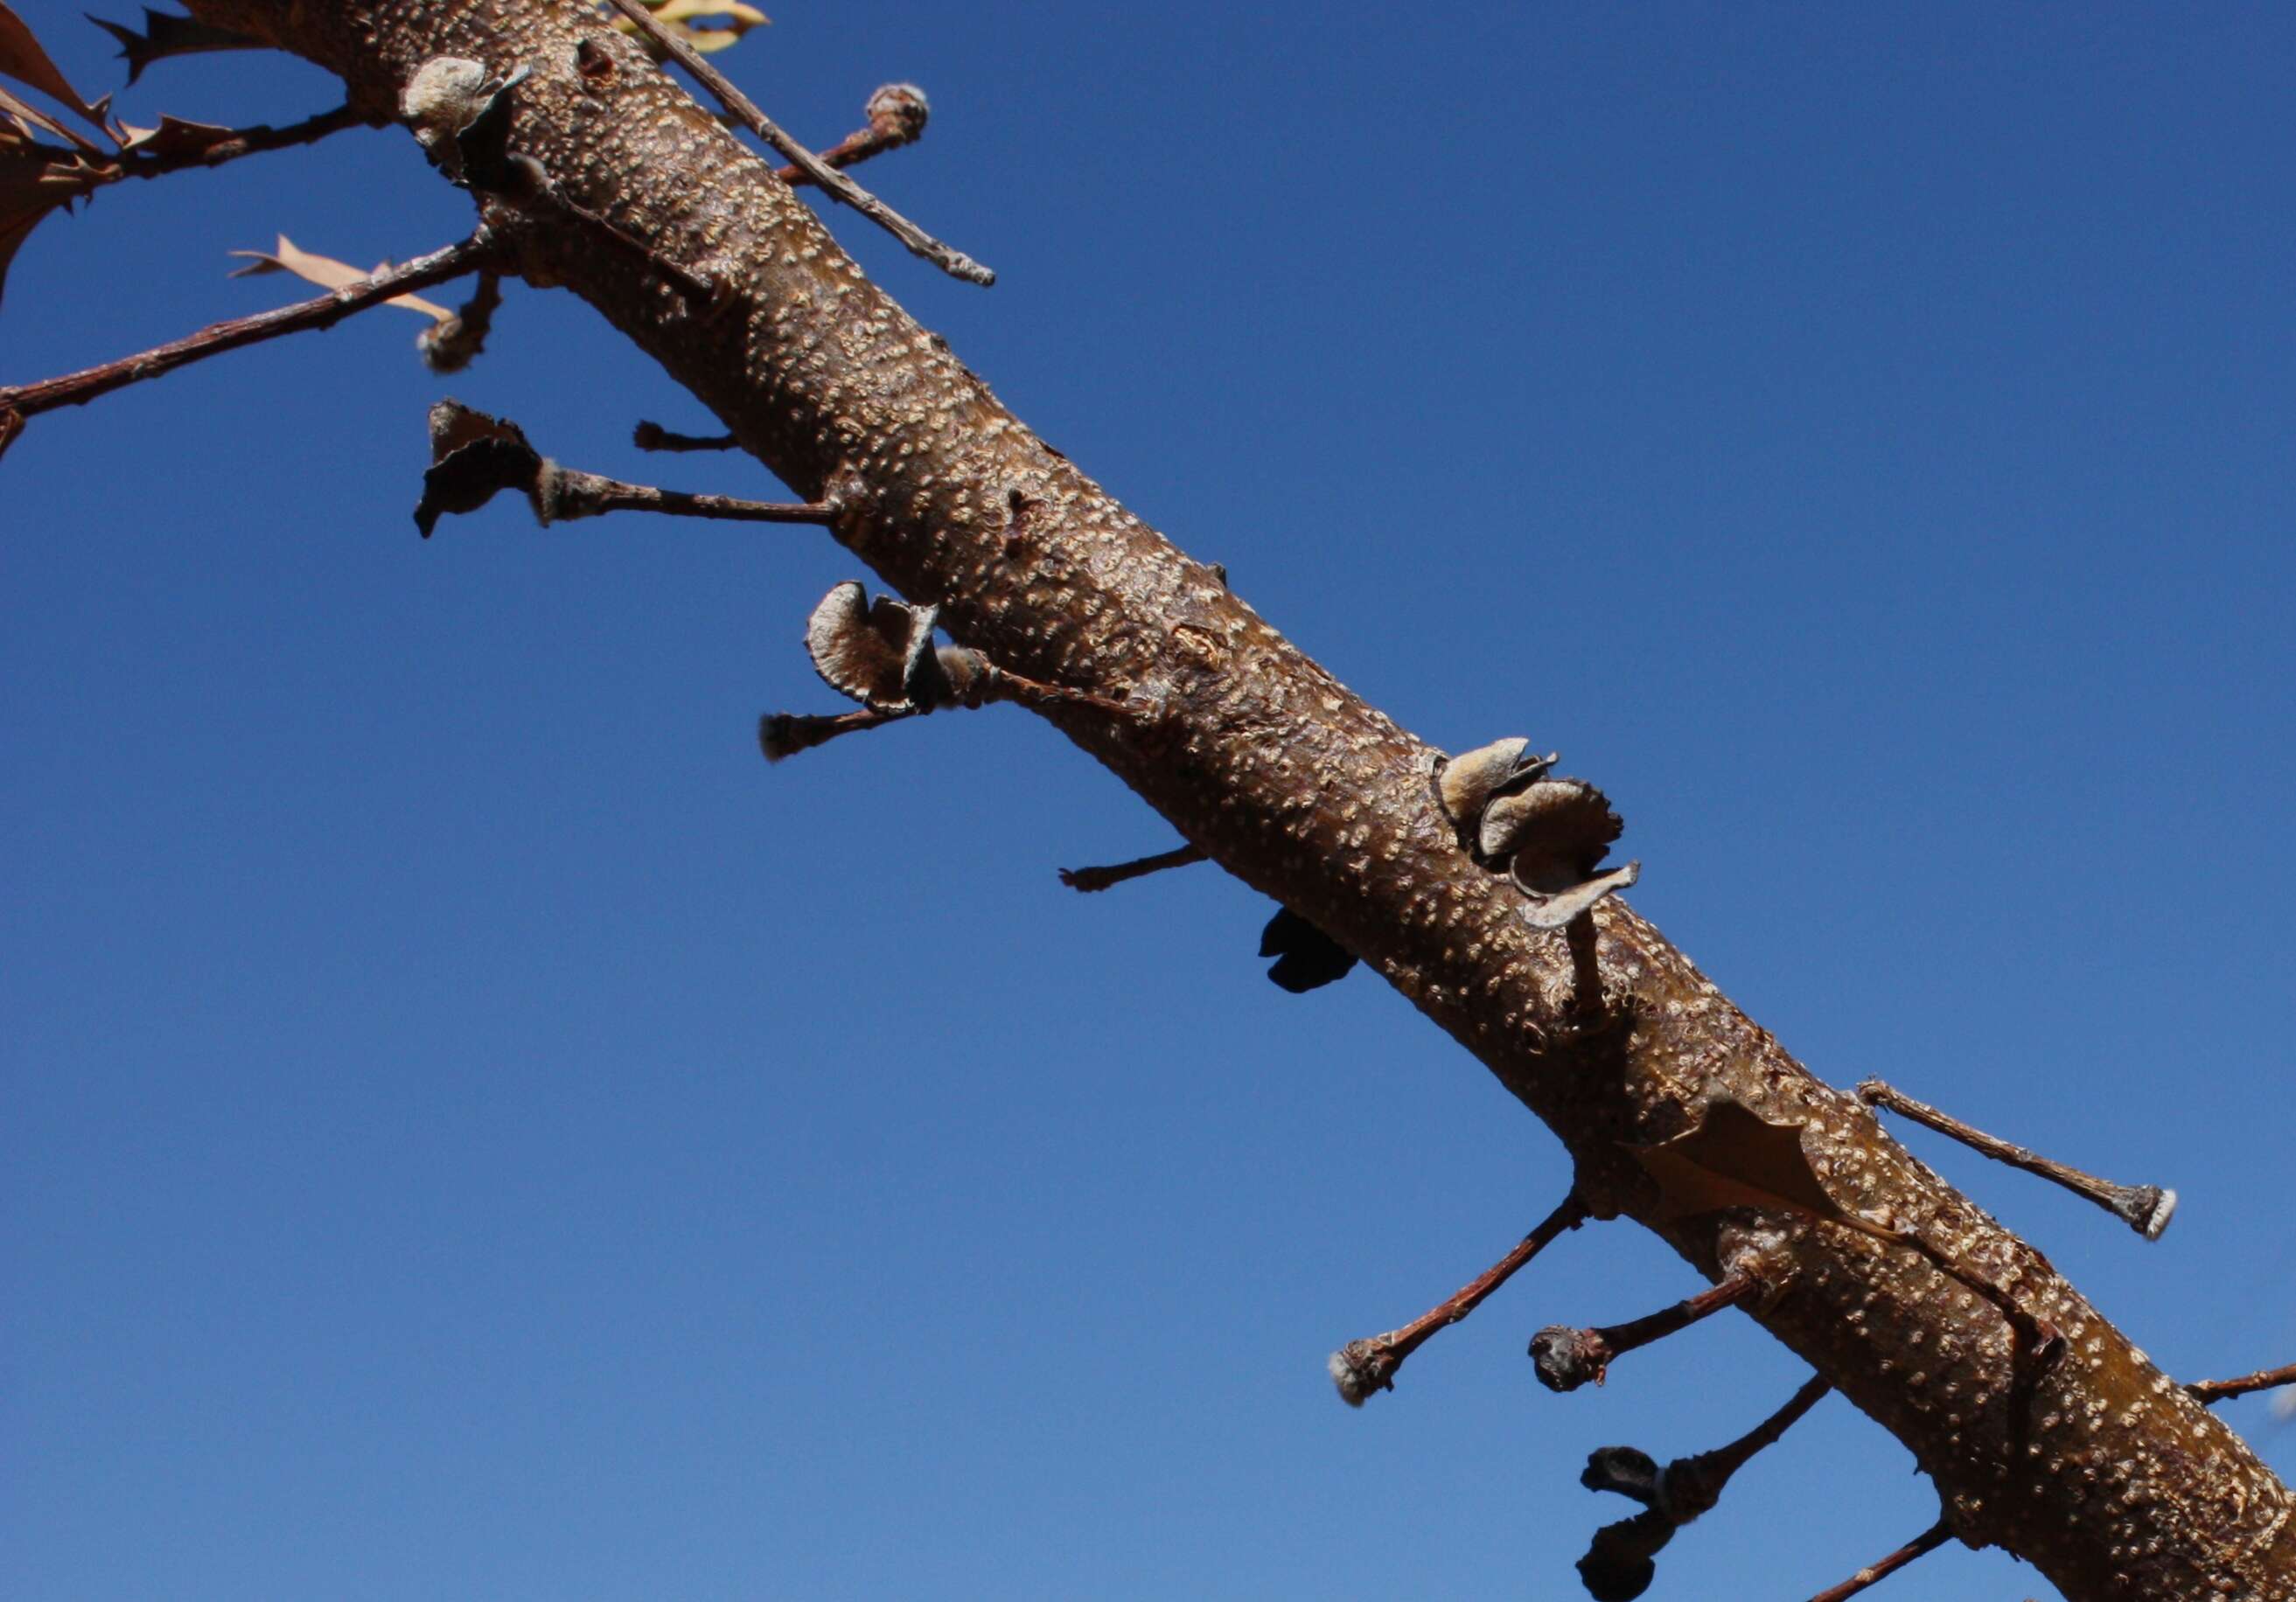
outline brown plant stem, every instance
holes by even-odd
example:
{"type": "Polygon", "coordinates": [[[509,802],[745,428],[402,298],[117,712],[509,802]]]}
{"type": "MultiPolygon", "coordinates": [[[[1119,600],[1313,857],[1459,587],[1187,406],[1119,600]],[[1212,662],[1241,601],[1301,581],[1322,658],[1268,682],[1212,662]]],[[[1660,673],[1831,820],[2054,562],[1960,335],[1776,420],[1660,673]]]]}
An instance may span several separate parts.
{"type": "Polygon", "coordinates": [[[1761,1282],[1748,1271],[1734,1271],[1720,1282],[1666,1309],[1616,1326],[1590,1328],[1549,1326],[1533,1336],[1529,1348],[1541,1382],[1555,1391],[1570,1391],[1589,1382],[1603,1384],[1609,1364],[1627,1353],[1677,1332],[1721,1310],[1744,1301],[1759,1290],[1761,1282]]]}
{"type": "Polygon", "coordinates": [[[275,310],[211,324],[179,340],[79,372],[22,386],[0,388],[0,415],[12,413],[20,419],[67,405],[78,405],[127,385],[157,378],[199,360],[292,333],[325,329],[352,315],[400,295],[429,288],[496,263],[496,247],[491,233],[483,226],[466,240],[377,274],[335,292],[275,310]]]}
{"type": "Polygon", "coordinates": [[[1081,893],[1103,892],[1119,883],[1169,869],[1201,862],[1208,859],[1201,849],[1190,844],[1168,851],[1115,864],[1057,870],[1061,883],[1081,893]]]}
{"type": "Polygon", "coordinates": [[[1667,1467],[1663,1481],[1667,1507],[1682,1523],[1711,1508],[1731,1476],[1756,1454],[1775,1443],[1833,1387],[1822,1375],[1812,1375],[1778,1410],[1742,1436],[1722,1447],[1674,1460],[1667,1467]]]}
{"type": "Polygon", "coordinates": [[[281,127],[260,124],[234,130],[230,137],[195,149],[175,151],[124,151],[118,159],[125,176],[150,179],[188,169],[216,167],[243,157],[311,143],[335,133],[359,127],[381,127],[381,122],[347,104],[281,127]]]}
{"type": "Polygon", "coordinates": [[[1393,1377],[1405,1361],[1438,1332],[1464,1319],[1562,1233],[1576,1229],[1589,1216],[1585,1204],[1573,1192],[1502,1258],[1447,1298],[1401,1327],[1381,1335],[1350,1342],[1332,1356],[1331,1369],[1343,1399],[1358,1407],[1373,1393],[1392,1389],[1393,1377]]]}
{"type": "Polygon", "coordinates": [[[2296,1363],[2281,1368],[2259,1371],[2234,1378],[2194,1382],[2184,1387],[2188,1394],[2208,1404],[2262,1390],[2296,1383],[2296,1363]]]}
{"type": "Polygon", "coordinates": [[[1873,1564],[1860,1569],[1846,1580],[1813,1596],[1809,1602],[1843,1602],[1940,1546],[1953,1536],[1946,1522],[1941,1520],[1911,1541],[1873,1564]]]}
{"type": "Polygon", "coordinates": [[[2151,1185],[2130,1187],[2111,1182],[1981,1132],[1908,1096],[1879,1079],[1867,1079],[1857,1084],[1857,1094],[1871,1105],[1883,1107],[1971,1147],[1989,1157],[2054,1182],[2113,1214],[2150,1241],[2158,1239],[2172,1220],[2177,1200],[2175,1190],[2151,1185]]]}
{"type": "Polygon", "coordinates": [[[709,519],[775,523],[826,525],[833,523],[842,509],[835,501],[808,503],[767,503],[713,494],[676,491],[625,482],[589,473],[560,469],[554,509],[558,519],[570,519],[617,511],[639,511],[709,519]]]}
{"type": "Polygon", "coordinates": [[[658,21],[638,0],[611,1],[645,36],[714,96],[721,105],[834,199],[856,209],[891,234],[911,251],[955,277],[986,287],[995,282],[995,273],[968,256],[939,241],[836,170],[785,133],[699,53],[658,21]]]}

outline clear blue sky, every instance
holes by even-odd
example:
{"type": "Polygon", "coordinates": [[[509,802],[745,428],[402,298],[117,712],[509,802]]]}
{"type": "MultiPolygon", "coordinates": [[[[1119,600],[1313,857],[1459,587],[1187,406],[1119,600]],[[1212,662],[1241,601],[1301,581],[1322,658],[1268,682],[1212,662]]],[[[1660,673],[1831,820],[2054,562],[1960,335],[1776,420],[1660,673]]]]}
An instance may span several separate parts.
{"type": "MultiPolygon", "coordinates": [[[[806,610],[858,566],[818,533],[610,519],[537,532],[511,502],[415,537],[425,406],[441,393],[512,415],[567,462],[690,488],[775,493],[747,460],[640,457],[629,425],[710,421],[570,297],[513,290],[481,363],[442,381],[413,358],[416,319],[385,311],[37,421],[0,467],[0,1430],[12,1598],[1570,1598],[1587,1535],[1629,1508],[1575,1483],[1592,1446],[1699,1451],[1748,1427],[1800,1382],[1800,1364],[1735,1314],[1621,1362],[1606,1389],[1548,1395],[1521,1354],[1533,1328],[1636,1316],[1696,1287],[1682,1264],[1630,1225],[1578,1233],[1351,1414],[1322,1373],[1332,1346],[1403,1321],[1506,1247],[1567,1183],[1558,1143],[1376,979],[1285,996],[1251,956],[1268,904],[1208,868],[1080,899],[1053,870],[1164,848],[1170,830],[1046,727],[1012,707],[933,720],[766,768],[750,735],[762,709],[837,710],[798,645],[806,610]]],[[[1521,732],[1610,790],[1646,870],[1635,901],[1824,1078],[1881,1075],[2009,1137],[2185,1199],[2162,1243],[1916,1131],[1908,1143],[2035,1242],[2180,1377],[2296,1361],[2288,1011],[2292,954],[2292,82],[2296,17],[2261,6],[1061,7],[789,0],[732,67],[788,127],[827,143],[890,77],[931,90],[932,131],[868,181],[1003,274],[987,293],[947,281],[838,217],[839,235],[1026,419],[1405,725],[1453,749],[1521,732]]],[[[362,265],[458,238],[470,212],[398,132],[357,132],[310,150],[113,192],[32,237],[0,307],[0,381],[60,372],[294,297],[290,281],[223,276],[275,233],[362,265]]],[[[1934,1505],[1902,1448],[1831,1399],[1663,1557],[1652,1598],[1805,1597],[1923,1528],[1934,1505]]],[[[129,119],[287,120],[332,105],[331,79],[283,59],[166,61],[119,102],[129,119]]],[[[2006,1557],[1948,1549],[1888,1585],[1890,1602],[2052,1594],[2006,1557]]],[[[91,94],[121,76],[75,4],[21,7],[91,94]]],[[[2227,1410],[2284,1474],[2296,1443],[2259,1398],[2227,1410]]]]}

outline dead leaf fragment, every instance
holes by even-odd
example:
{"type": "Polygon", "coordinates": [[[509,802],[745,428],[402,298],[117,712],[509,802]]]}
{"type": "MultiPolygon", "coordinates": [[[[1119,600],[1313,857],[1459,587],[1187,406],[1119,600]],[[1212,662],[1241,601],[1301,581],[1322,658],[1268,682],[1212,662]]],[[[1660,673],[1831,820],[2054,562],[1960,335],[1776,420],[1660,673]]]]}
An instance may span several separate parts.
{"type": "Polygon", "coordinates": [[[875,711],[892,714],[927,711],[949,700],[951,693],[931,640],[939,607],[913,607],[886,595],[869,605],[862,583],[849,580],[830,590],[808,620],[806,647],[818,674],[832,688],[875,711]]]}
{"type": "Polygon", "coordinates": [[[535,450],[515,423],[469,408],[449,398],[435,404],[429,416],[432,464],[424,474],[424,490],[414,516],[424,538],[429,538],[441,515],[475,511],[504,489],[517,489],[527,496],[539,520],[547,523],[541,491],[552,465],[535,450]]]}
{"type": "Polygon", "coordinates": [[[1300,993],[1337,981],[1352,969],[1358,959],[1319,928],[1284,907],[1264,928],[1259,955],[1278,959],[1267,972],[1270,980],[1290,993],[1300,993]]]}
{"type": "MultiPolygon", "coordinates": [[[[12,256],[30,232],[52,212],[69,208],[72,202],[121,176],[118,166],[91,159],[81,151],[38,143],[13,117],[0,122],[0,292],[4,292],[6,271],[12,256]]],[[[12,111],[12,99],[0,91],[0,113],[12,111]]]]}
{"type": "MultiPolygon", "coordinates": [[[[340,290],[390,270],[392,264],[386,262],[366,271],[340,261],[300,249],[283,233],[278,236],[275,251],[234,250],[231,255],[250,259],[250,265],[234,271],[230,276],[243,277],[284,271],[329,290],[340,290]]],[[[448,309],[415,295],[408,294],[392,298],[382,304],[399,307],[425,315],[442,323],[455,316],[448,309]]]]}
{"type": "Polygon", "coordinates": [[[199,155],[222,143],[242,137],[241,129],[186,120],[164,114],[156,128],[143,128],[123,122],[119,127],[128,135],[120,147],[126,153],[177,159],[199,155]]]}
{"type": "Polygon", "coordinates": [[[81,98],[51,60],[31,30],[7,4],[0,2],[0,74],[28,85],[63,104],[108,136],[102,104],[91,104],[81,98]]]}
{"type": "Polygon", "coordinates": [[[1662,1222],[1737,1206],[1790,1211],[1840,1223],[1887,1240],[1900,1240],[1899,1234],[1846,1210],[1827,1193],[1803,1149],[1800,1124],[1774,1124],[1733,1099],[1710,1101],[1700,1126],[1665,1142],[1628,1148],[1659,1188],[1662,1202],[1656,1217],[1662,1222]]]}

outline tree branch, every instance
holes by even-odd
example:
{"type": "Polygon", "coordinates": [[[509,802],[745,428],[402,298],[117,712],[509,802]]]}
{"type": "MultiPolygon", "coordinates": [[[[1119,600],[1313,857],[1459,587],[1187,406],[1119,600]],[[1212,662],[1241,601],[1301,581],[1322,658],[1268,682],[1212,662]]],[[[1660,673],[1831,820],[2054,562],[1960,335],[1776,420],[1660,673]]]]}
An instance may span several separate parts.
{"type": "Polygon", "coordinates": [[[498,249],[491,233],[482,226],[467,240],[373,275],[335,292],[275,310],[211,324],[179,340],[79,372],[19,387],[0,388],[0,419],[12,414],[19,421],[62,406],[83,405],[118,388],[160,377],[199,360],[292,333],[325,329],[352,315],[402,295],[434,286],[496,262],[498,249]]]}
{"type": "Polygon", "coordinates": [[[1593,968],[1610,1006],[1600,1029],[1578,1018],[1568,937],[1527,921],[1522,892],[1467,855],[1432,791],[1437,752],[1361,700],[1010,414],[957,359],[859,273],[801,200],[594,13],[562,0],[192,0],[201,19],[282,45],[344,76],[356,104],[389,104],[423,61],[447,53],[533,72],[519,94],[517,139],[571,195],[637,235],[718,258],[725,298],[703,319],[622,253],[600,251],[580,229],[537,215],[518,239],[528,276],[570,288],[663,365],[798,494],[846,504],[836,536],[906,597],[934,603],[952,636],[1038,680],[1125,696],[1128,717],[1048,705],[1043,714],[1228,871],[1332,935],[1472,1053],[1568,1146],[1589,1212],[1643,1222],[1709,1279],[1755,1257],[1772,1295],[1745,1311],[1909,1448],[1938,1487],[1955,1535],[2027,1558],[2075,1601],[2296,1593],[2296,1524],[2287,1491],[2232,1430],[2167,1378],[2042,1256],[1904,1152],[1855,1097],[1817,1081],[1646,921],[1614,897],[1592,911],[1593,968]],[[2066,1341],[2069,1356],[2039,1378],[2030,1439],[2018,1439],[2019,1373],[2008,1317],[1921,1255],[1792,1211],[1747,1206],[1677,1216],[1628,1152],[1693,1129],[1718,1097],[1790,1127],[1843,1211],[1900,1222],[2066,1341]],[[577,71],[577,45],[617,65],[603,88],[577,71]]]}

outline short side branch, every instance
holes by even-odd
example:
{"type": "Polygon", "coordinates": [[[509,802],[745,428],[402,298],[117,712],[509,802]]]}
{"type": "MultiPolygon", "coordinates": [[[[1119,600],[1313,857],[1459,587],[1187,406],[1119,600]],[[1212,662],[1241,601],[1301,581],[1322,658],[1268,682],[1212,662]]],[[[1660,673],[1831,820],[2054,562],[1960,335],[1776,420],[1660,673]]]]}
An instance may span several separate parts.
{"type": "Polygon", "coordinates": [[[0,389],[0,418],[13,413],[19,420],[62,406],[82,405],[113,390],[158,377],[207,357],[291,333],[328,328],[348,316],[405,294],[436,285],[496,263],[497,248],[491,233],[483,227],[467,240],[375,274],[333,293],[268,312],[212,324],[182,339],[93,368],[28,385],[0,389]]]}
{"type": "Polygon", "coordinates": [[[2262,1390],[2296,1383],[2296,1363],[2280,1368],[2259,1371],[2239,1377],[2191,1383],[2185,1387],[2188,1394],[2208,1404],[2262,1390]]]}
{"type": "Polygon", "coordinates": [[[829,166],[785,133],[700,53],[668,29],[636,0],[612,0],[612,4],[650,40],[683,68],[731,113],[836,200],[857,210],[892,234],[912,252],[960,279],[985,286],[995,283],[994,273],[965,254],[942,243],[829,166]]]}
{"type": "Polygon", "coordinates": [[[1863,1567],[1845,1581],[1814,1596],[1809,1602],[1842,1602],[1944,1544],[1953,1534],[1943,1519],[1915,1539],[1872,1565],[1863,1567]]]}

